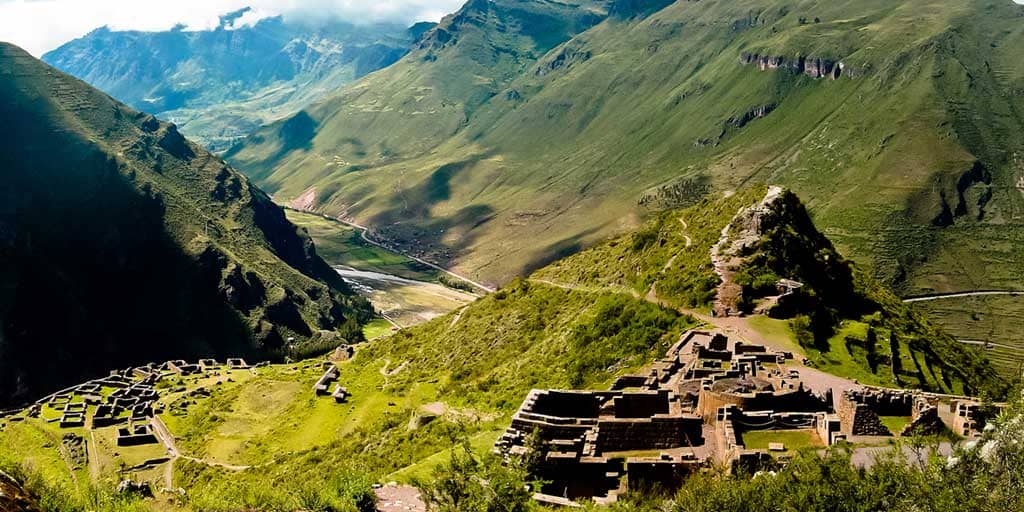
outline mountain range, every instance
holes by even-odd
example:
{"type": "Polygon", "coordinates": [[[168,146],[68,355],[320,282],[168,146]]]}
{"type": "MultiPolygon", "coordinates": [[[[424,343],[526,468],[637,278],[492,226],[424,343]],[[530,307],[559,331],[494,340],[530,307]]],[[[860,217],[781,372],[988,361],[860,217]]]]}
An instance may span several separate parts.
{"type": "Polygon", "coordinates": [[[356,25],[339,21],[291,22],[280,16],[261,19],[252,25],[241,20],[252,10],[247,8],[222,16],[217,29],[192,31],[180,26],[164,32],[119,31],[101,27],[42,56],[44,61],[99,88],[131,106],[177,124],[183,133],[214,151],[222,150],[263,124],[294,113],[346,83],[395,62],[406,52],[416,36],[430,25],[408,28],[394,24],[356,25]]]}
{"type": "Polygon", "coordinates": [[[1024,125],[1024,69],[1016,51],[1024,42],[1024,6],[1005,0],[798,1],[756,0],[752,2],[639,0],[472,0],[422,36],[401,60],[342,88],[299,113],[260,129],[225,155],[280,202],[366,224],[377,236],[490,283],[501,283],[635,226],[655,211],[691,204],[705,196],[769,182],[787,185],[807,201],[812,217],[843,251],[901,294],[1016,287],[1024,268],[1024,164],[1020,132],[1024,125]]]}
{"type": "Polygon", "coordinates": [[[276,358],[335,347],[342,339],[361,340],[361,325],[372,312],[317,254],[307,234],[290,223],[279,206],[226,163],[183,137],[174,126],[129,108],[80,81],[50,67],[15,46],[3,43],[0,50],[0,180],[0,346],[0,404],[34,397],[132,363],[190,356],[276,358]]]}

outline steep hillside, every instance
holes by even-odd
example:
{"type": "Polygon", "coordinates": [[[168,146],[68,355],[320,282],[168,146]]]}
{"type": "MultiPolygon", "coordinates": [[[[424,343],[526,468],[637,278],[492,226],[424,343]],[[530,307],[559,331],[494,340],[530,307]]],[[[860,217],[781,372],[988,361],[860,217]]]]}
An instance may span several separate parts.
{"type": "Polygon", "coordinates": [[[425,254],[492,282],[502,282],[633,226],[651,211],[691,204],[709,192],[739,189],[760,182],[783,183],[805,198],[815,219],[845,253],[902,293],[1009,286],[1021,280],[1022,150],[1024,70],[1014,49],[1024,44],[1024,6],[1005,0],[797,1],[621,1],[592,6],[561,9],[537,0],[471,2],[432,31],[400,62],[345,88],[326,102],[258,132],[230,154],[230,160],[285,202],[300,197],[302,204],[369,224],[377,235],[421,249],[425,254]],[[545,41],[522,28],[557,25],[545,41]],[[544,23],[523,21],[545,12],[544,23]]]}
{"type": "Polygon", "coordinates": [[[44,55],[42,60],[87,82],[135,108],[177,124],[183,133],[214,151],[222,150],[266,123],[292,114],[341,86],[400,59],[417,35],[396,24],[358,25],[336,22],[313,26],[276,17],[264,19],[251,26],[238,21],[249,9],[222,16],[220,27],[205,31],[189,31],[179,28],[164,32],[112,31],[105,26],[44,55]]]}
{"type": "Polygon", "coordinates": [[[354,297],[339,277],[318,257],[308,236],[286,220],[283,211],[243,176],[178,133],[175,126],[130,109],[89,86],[47,66],[13,45],[0,44],[0,177],[0,350],[0,403],[35,396],[107,370],[157,359],[240,354],[258,357],[298,353],[345,338],[359,339],[359,322],[370,314],[366,302],[354,297]],[[288,337],[296,337],[296,348],[284,346],[288,337]]]}
{"type": "MultiPolygon", "coordinates": [[[[669,285],[681,273],[714,274],[710,251],[719,239],[732,240],[755,224],[764,236],[753,239],[742,255],[751,270],[764,266],[803,282],[823,300],[809,300],[791,314],[811,314],[816,307],[832,310],[843,323],[832,325],[839,337],[826,347],[812,339],[798,339],[811,364],[867,384],[885,383],[947,391],[986,390],[999,394],[1003,386],[987,363],[903,308],[887,291],[862,278],[813,227],[801,203],[789,192],[768,193],[762,188],[722,198],[704,200],[692,208],[670,212],[631,235],[605,243],[507,285],[453,313],[359,346],[350,360],[337,362],[339,384],[349,394],[343,404],[309,391],[325,371],[322,360],[268,366],[255,371],[219,369],[200,376],[167,375],[157,386],[167,407],[158,417],[173,435],[179,457],[169,468],[159,463],[135,466],[129,473],[134,480],[154,482],[154,488],[184,488],[185,494],[158,493],[156,500],[168,509],[221,510],[319,510],[360,498],[352,489],[369,488],[372,482],[406,481],[427,475],[463,439],[479,453],[488,451],[532,388],[602,388],[617,376],[636,372],[664,354],[685,331],[698,325],[719,281],[699,278],[673,289],[669,285]],[[842,292],[865,300],[838,310],[827,297],[842,292]],[[796,250],[807,254],[795,265],[771,263],[796,250]],[[868,351],[868,337],[856,338],[860,328],[876,335],[876,351],[868,351]],[[668,307],[668,302],[693,300],[698,311],[668,307]],[[764,222],[749,224],[752,211],[764,222]],[[815,274],[827,270],[832,272],[819,281],[815,274]],[[829,279],[836,290],[821,290],[829,279]]],[[[71,490],[73,477],[46,434],[61,430],[45,420],[57,413],[46,407],[39,415],[0,429],[0,466],[12,450],[71,490]]],[[[162,453],[162,445],[154,449],[100,446],[98,460],[73,472],[81,480],[116,474],[121,464],[133,465],[162,453]]],[[[796,357],[785,368],[807,371],[796,357]]],[[[104,432],[89,432],[102,440],[104,432]]]]}
{"type": "Polygon", "coordinates": [[[800,200],[791,191],[753,187],[727,198],[705,199],[690,209],[665,211],[629,235],[610,240],[537,271],[531,279],[574,289],[613,289],[686,311],[729,328],[740,328],[766,339],[793,341],[812,365],[831,373],[871,384],[957,392],[964,390],[1002,393],[1005,386],[984,356],[933,326],[927,319],[901,302],[896,295],[842,256],[827,237],[819,233],[800,200]],[[784,279],[797,281],[800,289],[783,298],[778,282],[784,279]],[[732,317],[739,310],[753,315],[749,318],[732,317]]]}

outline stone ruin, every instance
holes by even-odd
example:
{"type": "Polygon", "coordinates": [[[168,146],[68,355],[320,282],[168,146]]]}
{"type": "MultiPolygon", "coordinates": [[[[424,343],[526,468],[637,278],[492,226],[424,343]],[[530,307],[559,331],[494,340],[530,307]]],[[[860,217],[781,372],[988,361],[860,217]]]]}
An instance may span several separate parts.
{"type": "Polygon", "coordinates": [[[238,358],[228,358],[227,361],[227,365],[229,369],[246,369],[251,368],[244,359],[238,358]]]}
{"type": "Polygon", "coordinates": [[[976,435],[982,424],[981,408],[967,397],[947,397],[917,392],[858,386],[834,397],[831,388],[814,392],[803,383],[800,370],[789,365],[793,355],[732,339],[716,331],[693,330],[686,333],[644,373],[619,377],[608,391],[584,390],[532,390],[512,418],[511,425],[496,443],[495,451],[507,457],[526,454],[530,446],[541,446],[545,453],[537,477],[546,483],[534,498],[551,505],[566,505],[585,497],[601,503],[613,501],[628,488],[677,487],[686,476],[718,462],[736,470],[755,471],[774,458],[769,452],[786,452],[783,443],[769,443],[768,449],[748,449],[743,440],[744,433],[760,431],[802,431],[825,447],[858,436],[892,435],[881,422],[881,416],[906,416],[908,425],[899,434],[915,431],[934,434],[944,425],[963,435],[976,435]]]}
{"type": "Polygon", "coordinates": [[[153,428],[147,423],[137,424],[127,427],[123,427],[118,429],[116,440],[117,446],[136,446],[150,444],[155,444],[159,442],[153,428]]]}
{"type": "MultiPolygon", "coordinates": [[[[970,397],[874,387],[865,387],[861,389],[845,391],[834,406],[841,420],[843,435],[850,436],[934,435],[949,430],[959,436],[968,437],[978,437],[989,415],[983,412],[984,408],[978,399],[970,397]],[[907,422],[900,432],[892,432],[880,421],[882,416],[907,418],[907,422]]],[[[992,404],[993,411],[1002,408],[1005,404],[992,404]]]]}
{"type": "Polygon", "coordinates": [[[330,365],[323,375],[317,380],[313,387],[313,389],[316,395],[323,396],[331,394],[330,389],[330,385],[336,381],[337,381],[340,376],[340,370],[334,365],[330,365]]]}
{"type": "Polygon", "coordinates": [[[313,387],[314,393],[318,396],[325,396],[329,395],[334,399],[336,403],[346,403],[350,396],[348,389],[335,382],[340,378],[340,371],[337,366],[328,362],[324,362],[327,368],[325,372],[316,382],[313,387]],[[330,387],[334,384],[333,389],[330,387]]]}

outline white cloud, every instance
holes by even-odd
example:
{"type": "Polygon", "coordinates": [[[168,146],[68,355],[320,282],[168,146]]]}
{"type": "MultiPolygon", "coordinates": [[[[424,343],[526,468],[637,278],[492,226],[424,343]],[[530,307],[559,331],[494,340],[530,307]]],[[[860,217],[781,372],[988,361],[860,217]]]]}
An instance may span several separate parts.
{"type": "Polygon", "coordinates": [[[437,21],[444,15],[458,9],[465,0],[162,0],[0,0],[0,40],[17,44],[37,56],[105,24],[115,30],[165,30],[182,23],[191,30],[211,29],[218,26],[220,15],[246,7],[254,8],[235,22],[234,28],[251,25],[264,17],[282,14],[288,17],[307,19],[337,18],[356,23],[383,21],[395,21],[409,24],[423,20],[437,21]]]}

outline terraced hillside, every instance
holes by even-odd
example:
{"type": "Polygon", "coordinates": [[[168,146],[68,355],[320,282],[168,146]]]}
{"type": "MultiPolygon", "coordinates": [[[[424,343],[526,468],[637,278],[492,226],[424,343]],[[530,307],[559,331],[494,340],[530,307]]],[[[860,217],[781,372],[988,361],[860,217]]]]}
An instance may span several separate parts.
{"type": "Polygon", "coordinates": [[[42,60],[95,86],[131,106],[177,124],[184,134],[213,151],[222,151],[264,124],[293,114],[345,84],[392,63],[405,54],[417,35],[429,25],[408,30],[401,25],[287,21],[281,17],[266,18],[248,26],[243,19],[251,9],[246,8],[221,17],[220,26],[212,30],[191,31],[180,27],[161,32],[117,31],[103,27],[45,54],[42,60]]]}
{"type": "Polygon", "coordinates": [[[293,117],[262,129],[230,153],[230,160],[282,201],[292,201],[371,226],[376,235],[406,244],[482,279],[500,283],[632,227],[653,211],[690,204],[709,193],[741,189],[760,182],[782,183],[802,195],[817,222],[842,251],[902,294],[1004,287],[1021,280],[1024,206],[1022,148],[1024,68],[1015,50],[1024,43],[1024,7],[1008,0],[792,1],[541,2],[534,0],[471,1],[424,36],[408,56],[293,117]]]}
{"type": "Polygon", "coordinates": [[[221,160],[185,139],[174,126],[126,107],[93,88],[46,65],[11,44],[0,44],[0,182],[0,371],[0,403],[27,399],[120,367],[153,359],[235,354],[268,357],[334,347],[341,338],[360,340],[360,324],[371,314],[367,301],[357,298],[334,271],[321,260],[307,234],[291,224],[269,197],[221,160]],[[294,336],[294,348],[286,344],[294,336]]]}

